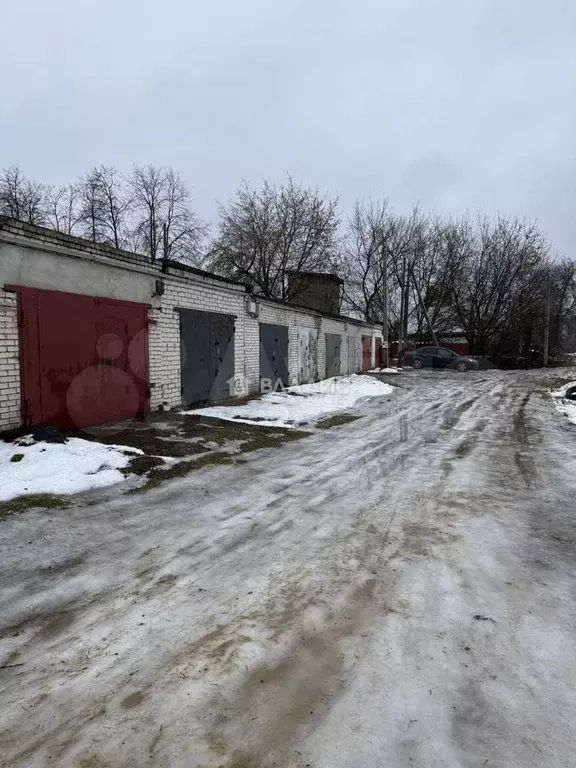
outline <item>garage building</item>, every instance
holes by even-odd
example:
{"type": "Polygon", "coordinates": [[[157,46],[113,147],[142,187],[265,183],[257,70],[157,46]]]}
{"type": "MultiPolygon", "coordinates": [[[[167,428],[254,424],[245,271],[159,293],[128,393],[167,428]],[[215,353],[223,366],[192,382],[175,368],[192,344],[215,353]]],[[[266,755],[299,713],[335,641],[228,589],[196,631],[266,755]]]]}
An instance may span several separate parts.
{"type": "Polygon", "coordinates": [[[372,368],[381,348],[381,329],[352,318],[253,296],[244,284],[183,265],[168,262],[152,264],[144,257],[0,216],[0,430],[42,424],[73,428],[145,416],[149,411],[222,400],[259,391],[263,385],[285,386],[372,368]]]}

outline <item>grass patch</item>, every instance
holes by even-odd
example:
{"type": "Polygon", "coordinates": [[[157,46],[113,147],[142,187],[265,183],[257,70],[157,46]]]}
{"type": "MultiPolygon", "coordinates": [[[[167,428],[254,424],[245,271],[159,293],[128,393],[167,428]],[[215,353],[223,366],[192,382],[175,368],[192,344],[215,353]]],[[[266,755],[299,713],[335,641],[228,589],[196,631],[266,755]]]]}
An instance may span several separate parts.
{"type": "Polygon", "coordinates": [[[297,434],[301,437],[308,433],[268,426],[263,426],[230,420],[203,417],[199,415],[186,416],[180,430],[189,437],[199,438],[203,442],[213,442],[221,446],[229,442],[243,442],[256,440],[263,441],[269,437],[278,439],[282,438],[286,441],[297,439],[292,435],[297,434]]]}
{"type": "Polygon", "coordinates": [[[124,475],[126,476],[130,474],[143,475],[164,464],[163,459],[157,456],[150,456],[145,454],[143,455],[139,455],[131,459],[127,467],[121,470],[124,475]]]}
{"type": "Polygon", "coordinates": [[[143,493],[156,487],[169,480],[185,476],[191,472],[206,466],[245,463],[239,455],[266,448],[276,448],[287,442],[298,440],[310,434],[303,431],[266,426],[208,417],[201,414],[164,413],[152,415],[149,420],[129,423],[123,428],[118,425],[105,425],[86,432],[78,431],[73,435],[110,445],[121,445],[142,450],[144,455],[135,455],[125,452],[131,459],[122,473],[126,476],[134,474],[144,477],[142,486],[130,489],[127,493],[143,493]],[[166,467],[161,456],[183,459],[172,466],[166,467]]]}
{"type": "Polygon", "coordinates": [[[345,413],[338,414],[324,418],[316,422],[316,427],[319,429],[329,429],[351,423],[363,417],[362,416],[345,413]]]}
{"type": "Polygon", "coordinates": [[[69,507],[73,502],[68,498],[52,494],[32,494],[30,495],[19,496],[4,502],[0,502],[0,518],[7,517],[13,514],[20,513],[32,508],[55,509],[60,509],[69,507]]]}
{"type": "Polygon", "coordinates": [[[211,465],[221,465],[233,463],[232,457],[229,454],[213,452],[194,460],[181,462],[169,468],[164,469],[160,468],[154,468],[149,472],[147,480],[143,485],[132,489],[127,492],[131,494],[138,493],[143,493],[157,487],[167,480],[185,476],[196,469],[211,465]]]}
{"type": "Polygon", "coordinates": [[[104,427],[96,428],[90,433],[76,433],[78,437],[110,445],[121,445],[142,450],[146,454],[150,456],[169,456],[175,458],[181,458],[206,451],[202,445],[188,442],[184,439],[178,439],[178,434],[171,434],[145,424],[141,425],[133,425],[130,429],[119,431],[113,428],[104,427]]]}
{"type": "Polygon", "coordinates": [[[10,462],[15,463],[20,462],[24,458],[24,454],[20,453],[16,453],[10,458],[10,462]]]}
{"type": "Polygon", "coordinates": [[[241,444],[240,451],[245,453],[266,448],[276,448],[285,443],[295,441],[307,436],[309,433],[296,430],[285,430],[266,434],[259,434],[255,432],[252,437],[241,444]]]}
{"type": "MultiPolygon", "coordinates": [[[[247,404],[256,400],[258,400],[263,396],[259,391],[245,396],[232,396],[216,402],[206,403],[206,408],[215,405],[225,407],[235,407],[247,404]]],[[[200,408],[203,406],[189,406],[200,408]]]]}
{"type": "MultiPolygon", "coordinates": [[[[203,420],[195,415],[186,418],[184,427],[196,437],[199,431],[205,438],[204,442],[214,442],[221,446],[232,440],[239,443],[239,453],[243,454],[266,448],[277,448],[285,443],[298,440],[310,435],[309,433],[296,430],[283,430],[254,426],[221,420],[203,420]]],[[[207,466],[226,465],[237,463],[245,463],[245,459],[221,451],[213,451],[196,458],[181,462],[165,469],[157,465],[150,469],[146,482],[141,486],[132,489],[127,493],[144,493],[171,479],[185,476],[193,471],[207,466]]],[[[155,457],[139,457],[143,460],[155,457]]]]}

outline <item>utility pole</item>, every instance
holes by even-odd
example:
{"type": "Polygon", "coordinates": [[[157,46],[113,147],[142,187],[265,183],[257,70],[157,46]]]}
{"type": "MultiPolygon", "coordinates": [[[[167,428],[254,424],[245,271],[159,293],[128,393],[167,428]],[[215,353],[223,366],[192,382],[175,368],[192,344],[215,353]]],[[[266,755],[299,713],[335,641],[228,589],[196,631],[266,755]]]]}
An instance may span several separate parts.
{"type": "Polygon", "coordinates": [[[548,271],[547,292],[545,321],[544,338],[543,363],[544,368],[548,365],[549,349],[550,322],[551,308],[551,271],[549,267],[548,271]]]}
{"type": "Polygon", "coordinates": [[[402,262],[402,269],[400,283],[400,313],[399,320],[398,343],[398,361],[401,361],[403,350],[404,352],[404,288],[406,283],[407,271],[406,258],[404,255],[402,262]]]}
{"type": "Polygon", "coordinates": [[[385,368],[388,368],[389,364],[389,351],[388,346],[389,342],[388,327],[388,275],[386,249],[383,243],[382,248],[383,284],[383,298],[382,302],[383,318],[382,332],[383,338],[382,346],[383,350],[382,359],[385,368]]]}
{"type": "Polygon", "coordinates": [[[403,294],[401,298],[402,299],[403,309],[402,315],[403,319],[403,333],[404,347],[408,350],[409,332],[409,304],[410,282],[409,276],[411,267],[407,259],[405,259],[403,282],[403,294]]]}
{"type": "Polygon", "coordinates": [[[166,222],[163,225],[163,259],[166,260],[168,259],[169,242],[168,237],[168,228],[166,222]]]}

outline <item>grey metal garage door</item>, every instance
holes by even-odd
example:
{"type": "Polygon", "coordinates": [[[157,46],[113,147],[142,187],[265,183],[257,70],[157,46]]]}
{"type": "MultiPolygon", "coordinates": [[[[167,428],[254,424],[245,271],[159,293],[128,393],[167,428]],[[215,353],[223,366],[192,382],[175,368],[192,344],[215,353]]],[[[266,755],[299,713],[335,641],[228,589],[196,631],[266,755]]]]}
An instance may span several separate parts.
{"type": "Polygon", "coordinates": [[[260,379],[270,379],[274,386],[279,379],[283,385],[288,386],[289,382],[288,353],[288,326],[260,323],[260,379]]]}
{"type": "Polygon", "coordinates": [[[234,316],[186,309],[180,309],[180,315],[182,399],[184,404],[190,404],[222,400],[230,397],[230,386],[229,381],[234,375],[234,316]]]}
{"type": "Polygon", "coordinates": [[[312,383],[318,379],[317,366],[317,330],[310,328],[297,328],[297,339],[298,347],[297,351],[298,363],[298,384],[312,383]]]}
{"type": "Polygon", "coordinates": [[[326,334],[326,377],[329,378],[341,375],[341,336],[338,334],[326,334]]]}
{"type": "Polygon", "coordinates": [[[361,371],[362,367],[362,358],[361,341],[359,337],[354,337],[348,336],[348,373],[353,373],[361,371]]]}

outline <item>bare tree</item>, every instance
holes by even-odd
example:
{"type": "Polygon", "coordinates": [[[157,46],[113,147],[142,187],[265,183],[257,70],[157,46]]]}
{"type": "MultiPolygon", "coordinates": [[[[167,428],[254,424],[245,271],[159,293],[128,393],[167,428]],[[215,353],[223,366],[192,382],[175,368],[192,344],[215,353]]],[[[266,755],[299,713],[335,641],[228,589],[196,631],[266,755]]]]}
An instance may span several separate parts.
{"type": "Polygon", "coordinates": [[[575,340],[576,318],[576,262],[568,260],[564,260],[550,265],[551,295],[551,321],[550,348],[553,354],[569,351],[573,351],[573,345],[575,340]]]}
{"type": "Polygon", "coordinates": [[[458,323],[452,304],[452,286],[455,268],[461,251],[457,251],[453,248],[452,225],[450,221],[446,221],[437,216],[421,216],[415,223],[413,233],[413,242],[410,252],[410,271],[412,276],[411,285],[413,300],[413,307],[409,318],[412,331],[420,341],[430,337],[429,323],[437,335],[454,331],[458,323]],[[420,294],[420,298],[415,289],[417,284],[420,294]]]}
{"type": "Polygon", "coordinates": [[[554,358],[566,351],[573,351],[576,339],[576,265],[567,259],[563,261],[550,261],[542,266],[537,277],[524,290],[513,320],[508,327],[502,343],[512,344],[513,350],[522,352],[533,347],[543,349],[545,330],[547,323],[547,314],[548,300],[550,305],[549,332],[549,351],[554,358]]]}
{"type": "Polygon", "coordinates": [[[384,322],[384,271],[388,271],[388,291],[387,314],[391,338],[398,338],[400,331],[402,292],[408,271],[403,275],[403,265],[413,269],[421,253],[427,232],[427,220],[416,207],[408,216],[395,212],[388,201],[357,202],[349,219],[344,241],[345,287],[344,299],[347,310],[371,322],[384,322]]]}
{"type": "Polygon", "coordinates": [[[99,209],[104,238],[117,248],[123,248],[128,237],[127,230],[128,223],[127,218],[131,205],[131,197],[124,179],[113,166],[102,165],[92,170],[99,200],[99,209]]]}
{"type": "Polygon", "coordinates": [[[164,204],[160,209],[163,231],[163,241],[162,255],[164,259],[188,262],[198,262],[201,243],[207,232],[207,226],[197,218],[192,210],[190,193],[182,179],[171,167],[165,170],[165,195],[164,204]]]}
{"type": "Polygon", "coordinates": [[[482,216],[473,224],[467,220],[460,223],[457,237],[458,249],[453,252],[452,304],[457,318],[466,335],[473,352],[492,353],[500,347],[503,339],[513,327],[518,328],[520,320],[526,325],[533,315],[534,297],[542,281],[542,271],[546,264],[549,249],[545,237],[536,226],[519,220],[500,216],[493,220],[482,216]]]}
{"type": "Polygon", "coordinates": [[[131,203],[128,185],[123,178],[114,167],[102,165],[94,168],[78,181],[77,187],[79,202],[79,213],[78,220],[86,237],[94,242],[106,242],[117,248],[123,248],[129,239],[129,224],[128,220],[131,203]]]}
{"type": "Polygon", "coordinates": [[[44,185],[28,180],[23,174],[20,166],[12,166],[0,171],[0,213],[31,224],[41,225],[45,223],[45,189],[44,185]]]}
{"type": "MultiPolygon", "coordinates": [[[[345,298],[348,309],[370,321],[379,322],[383,319],[383,274],[386,266],[389,277],[388,323],[391,339],[401,334],[400,321],[421,342],[428,338],[432,329],[439,335],[459,328],[465,333],[473,351],[487,353],[495,352],[511,339],[516,346],[527,347],[542,332],[543,282],[547,267],[548,244],[536,226],[515,219],[479,217],[475,222],[465,218],[460,221],[444,220],[437,216],[425,216],[417,208],[408,216],[395,213],[386,200],[380,203],[356,204],[349,222],[345,240],[346,287],[345,298]],[[413,299],[410,310],[402,302],[402,285],[406,285],[406,272],[409,276],[413,299]]],[[[570,294],[570,267],[559,277],[555,308],[568,306],[570,294]]]]}
{"type": "Polygon", "coordinates": [[[171,168],[158,168],[151,165],[134,167],[129,182],[132,190],[133,210],[135,218],[135,233],[141,250],[148,254],[153,261],[159,258],[171,259],[195,264],[199,259],[200,245],[206,231],[206,225],[197,218],[192,209],[190,193],[180,175],[171,168]]]}
{"type": "MultiPolygon", "coordinates": [[[[344,306],[348,312],[373,322],[384,321],[384,282],[388,282],[388,330],[392,339],[408,328],[423,341],[431,326],[437,333],[462,328],[474,353],[520,352],[543,341],[546,304],[550,295],[550,349],[555,352],[576,345],[576,263],[549,260],[549,243],[537,226],[514,218],[480,216],[476,219],[446,220],[414,209],[409,215],[395,212],[387,200],[355,204],[342,239],[339,234],[339,201],[288,179],[278,187],[265,182],[259,190],[243,183],[230,203],[220,207],[219,231],[208,253],[209,266],[222,274],[252,282],[262,295],[290,301],[296,288],[288,276],[292,272],[345,270],[344,306]],[[413,297],[409,311],[408,304],[407,273],[413,297]]],[[[153,260],[161,258],[198,264],[206,226],[194,215],[189,191],[180,175],[171,168],[135,166],[128,180],[110,166],[95,166],[75,185],[50,187],[28,180],[17,165],[0,171],[0,213],[34,224],[47,224],[60,231],[143,252],[153,260]]]]}
{"type": "Polygon", "coordinates": [[[315,189],[298,185],[289,177],[283,185],[275,186],[265,182],[259,191],[245,183],[236,193],[235,199],[226,206],[220,206],[220,217],[218,234],[211,248],[212,267],[222,274],[253,283],[262,295],[287,300],[293,299],[293,287],[288,278],[289,272],[318,271],[335,271],[337,267],[339,213],[338,200],[323,196],[315,189]]]}
{"type": "Polygon", "coordinates": [[[343,303],[347,311],[369,321],[382,321],[383,290],[383,279],[384,263],[389,269],[388,258],[385,262],[382,257],[382,236],[389,211],[388,200],[377,203],[371,201],[366,204],[357,201],[348,220],[343,246],[343,255],[345,279],[343,303]]]}
{"type": "Polygon", "coordinates": [[[46,194],[46,219],[47,225],[59,231],[69,235],[76,234],[76,228],[80,220],[79,203],[79,191],[77,185],[71,184],[54,187],[48,187],[46,194]]]}
{"type": "Polygon", "coordinates": [[[136,218],[137,216],[136,230],[144,251],[150,255],[151,260],[155,261],[160,254],[160,249],[162,238],[162,231],[161,210],[164,204],[165,196],[165,176],[164,171],[151,165],[145,166],[134,166],[130,180],[133,196],[136,218]]]}
{"type": "Polygon", "coordinates": [[[102,191],[100,173],[96,167],[78,180],[79,204],[79,213],[78,222],[83,236],[95,243],[105,242],[106,227],[105,223],[106,215],[106,205],[102,191]]]}

